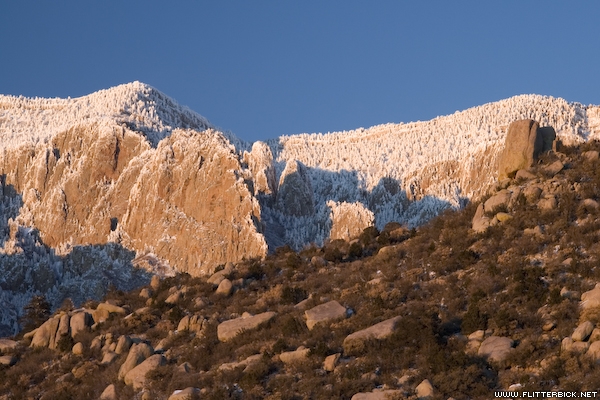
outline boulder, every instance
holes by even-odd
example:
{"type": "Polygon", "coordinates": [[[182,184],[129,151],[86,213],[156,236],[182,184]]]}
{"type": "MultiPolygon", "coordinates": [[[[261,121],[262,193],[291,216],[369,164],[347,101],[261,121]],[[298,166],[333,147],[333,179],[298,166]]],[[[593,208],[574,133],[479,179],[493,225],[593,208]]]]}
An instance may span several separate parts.
{"type": "Polygon", "coordinates": [[[366,341],[374,339],[381,340],[385,339],[392,335],[397,328],[397,325],[401,318],[398,316],[378,323],[368,328],[352,333],[345,338],[343,342],[343,348],[345,353],[350,354],[357,351],[361,351],[364,349],[364,345],[366,341]]]}
{"type": "Polygon", "coordinates": [[[500,222],[505,222],[513,218],[510,214],[502,212],[500,212],[495,215],[495,219],[499,221],[500,222]]]}
{"type": "Polygon", "coordinates": [[[532,173],[527,170],[521,169],[516,172],[515,177],[516,180],[531,180],[536,178],[536,176],[532,173]]]}
{"type": "Polygon", "coordinates": [[[285,364],[291,364],[303,361],[307,359],[310,353],[310,349],[303,347],[305,346],[301,346],[294,351],[284,352],[279,355],[280,360],[285,364]]]}
{"type": "Polygon", "coordinates": [[[60,318],[56,317],[52,317],[42,324],[36,331],[33,337],[31,342],[30,347],[46,347],[53,346],[55,349],[56,335],[60,321],[60,318]]]}
{"type": "Polygon", "coordinates": [[[4,356],[0,356],[0,365],[5,366],[12,366],[12,365],[16,364],[17,360],[15,356],[11,355],[2,355],[4,356]]]}
{"type": "Polygon", "coordinates": [[[95,309],[97,310],[92,310],[92,317],[95,323],[101,323],[107,321],[110,316],[110,312],[106,309],[95,309]]]}
{"type": "Polygon", "coordinates": [[[484,206],[483,208],[485,212],[491,212],[499,208],[503,207],[507,207],[511,199],[511,192],[506,189],[500,191],[489,198],[484,202],[484,206]]]}
{"type": "Polygon", "coordinates": [[[165,300],[165,303],[173,305],[179,302],[182,297],[183,297],[183,293],[180,291],[178,290],[168,296],[165,300]]]}
{"type": "Polygon", "coordinates": [[[92,326],[94,322],[92,318],[91,314],[85,311],[80,311],[73,314],[70,319],[70,329],[72,338],[76,338],[79,333],[89,331],[90,327],[92,326]]]}
{"type": "Polygon", "coordinates": [[[592,342],[588,349],[586,354],[596,361],[600,361],[600,341],[592,342]]]}
{"type": "Polygon", "coordinates": [[[275,312],[265,312],[252,316],[246,316],[230,320],[220,323],[217,327],[217,333],[218,339],[222,342],[232,339],[241,333],[246,330],[255,329],[262,324],[267,322],[274,318],[276,314],[275,312]]]}
{"type": "Polygon", "coordinates": [[[478,355],[492,361],[500,362],[505,360],[508,356],[511,350],[514,343],[512,339],[505,337],[491,336],[483,341],[478,351],[478,355]]]}
{"type": "Polygon", "coordinates": [[[490,218],[485,216],[484,206],[481,202],[478,207],[472,220],[472,228],[475,232],[480,233],[478,232],[483,232],[489,227],[491,222],[490,218]]]}
{"type": "Polygon", "coordinates": [[[434,389],[432,385],[428,379],[424,379],[416,388],[416,391],[417,399],[422,400],[428,400],[433,398],[434,394],[434,389]]]}
{"type": "Polygon", "coordinates": [[[536,185],[529,185],[523,189],[523,194],[528,203],[533,203],[539,200],[540,197],[542,193],[542,189],[538,186],[536,185]]]}
{"type": "Polygon", "coordinates": [[[201,391],[199,388],[192,387],[188,387],[188,388],[181,390],[176,390],[171,394],[173,395],[169,396],[168,400],[199,400],[201,391]]]}
{"type": "Polygon", "coordinates": [[[100,364],[103,365],[107,365],[111,364],[118,358],[118,354],[112,351],[107,351],[104,355],[102,359],[100,364]]]}
{"type": "Polygon", "coordinates": [[[360,202],[356,202],[352,203],[329,200],[326,205],[331,209],[331,221],[332,225],[330,235],[331,240],[341,239],[349,241],[360,236],[364,229],[370,226],[373,226],[375,218],[373,212],[368,209],[365,205],[360,202]]]}
{"type": "Polygon", "coordinates": [[[115,353],[120,354],[122,354],[129,351],[133,343],[133,340],[127,335],[123,335],[119,337],[115,350],[115,353]]]}
{"type": "Polygon", "coordinates": [[[100,396],[100,400],[118,400],[118,398],[115,385],[113,384],[109,384],[111,385],[107,386],[100,396]]]}
{"type": "Polygon", "coordinates": [[[581,301],[580,305],[582,309],[586,309],[600,307],[600,283],[596,284],[595,288],[589,291],[584,292],[581,296],[581,301]]]}
{"type": "Polygon", "coordinates": [[[405,398],[403,391],[399,390],[380,390],[376,389],[371,392],[366,392],[356,393],[350,400],[387,400],[399,398],[405,398]]]}
{"type": "Polygon", "coordinates": [[[228,262],[222,270],[218,271],[213,274],[208,278],[207,282],[218,286],[222,280],[226,278],[226,276],[232,273],[234,269],[233,263],[229,262],[228,262]]]}
{"type": "Polygon", "coordinates": [[[4,338],[0,338],[0,353],[5,353],[13,350],[17,348],[18,344],[18,342],[16,341],[4,338]]]}
{"type": "Polygon", "coordinates": [[[243,367],[246,368],[259,362],[263,358],[262,354],[256,354],[251,356],[250,356],[243,360],[238,362],[225,363],[219,366],[218,370],[223,371],[234,370],[234,369],[243,367]]]}
{"type": "Polygon", "coordinates": [[[61,337],[68,336],[70,333],[70,317],[67,313],[60,315],[59,327],[58,325],[57,334],[57,340],[61,337]]]}
{"type": "Polygon", "coordinates": [[[553,195],[548,195],[538,201],[537,206],[539,209],[544,210],[553,210],[557,207],[558,203],[556,197],[553,195]]]}
{"type": "Polygon", "coordinates": [[[564,352],[570,352],[574,343],[572,338],[570,337],[565,337],[561,342],[561,351],[564,352]]]}
{"type": "Polygon", "coordinates": [[[597,212],[600,207],[599,203],[591,198],[588,198],[581,201],[579,208],[589,213],[597,212]]]}
{"type": "Polygon", "coordinates": [[[590,162],[597,161],[600,157],[600,153],[597,151],[585,151],[587,152],[583,152],[582,155],[586,160],[590,162]]]}
{"type": "Polygon", "coordinates": [[[556,175],[558,173],[563,170],[564,166],[564,165],[559,159],[551,164],[546,166],[543,168],[546,173],[552,176],[556,175]]]}
{"type": "Polygon", "coordinates": [[[84,350],[84,348],[83,343],[79,342],[77,342],[72,348],[72,350],[71,350],[74,355],[82,355],[84,350]]]}
{"type": "Polygon", "coordinates": [[[166,364],[166,360],[164,356],[160,354],[156,354],[149,357],[142,362],[138,365],[133,368],[125,375],[124,380],[125,384],[132,386],[135,391],[142,389],[145,386],[147,379],[146,377],[147,373],[161,366],[166,364]]]}
{"type": "Polygon", "coordinates": [[[588,339],[591,342],[595,342],[600,340],[600,329],[595,327],[588,339]]]}
{"type": "Polygon", "coordinates": [[[202,330],[205,326],[207,321],[204,317],[196,315],[185,315],[180,321],[176,330],[180,332],[183,331],[189,331],[194,332],[198,334],[202,332],[202,330]]]}
{"type": "Polygon", "coordinates": [[[228,279],[223,279],[219,284],[216,290],[216,294],[225,296],[229,296],[233,291],[233,286],[232,282],[228,279]]]}
{"type": "Polygon", "coordinates": [[[145,343],[139,343],[133,345],[129,351],[128,355],[125,361],[121,366],[118,373],[118,379],[124,379],[127,373],[140,364],[149,357],[154,354],[153,348],[149,345],[145,343]]]}
{"type": "Polygon", "coordinates": [[[529,169],[541,154],[545,151],[552,150],[552,143],[556,135],[553,129],[548,127],[540,129],[538,122],[530,119],[513,121],[509,126],[505,142],[505,146],[499,160],[499,164],[498,179],[501,180],[508,177],[513,177],[518,170],[523,169],[529,169]],[[550,143],[550,147],[548,149],[548,143],[550,143]]]}
{"type": "Polygon", "coordinates": [[[127,311],[122,307],[105,302],[98,304],[97,308],[95,309],[100,310],[105,310],[109,312],[110,313],[114,313],[123,314],[123,315],[127,314],[127,311]]]}
{"type": "Polygon", "coordinates": [[[327,303],[317,306],[309,310],[305,310],[306,323],[309,330],[312,330],[315,325],[319,323],[326,323],[338,319],[345,318],[347,309],[334,300],[327,303]]]}
{"type": "Polygon", "coordinates": [[[587,340],[594,328],[594,324],[593,323],[589,321],[584,321],[586,322],[581,323],[575,330],[571,336],[571,337],[575,342],[579,342],[587,340]]]}
{"type": "Polygon", "coordinates": [[[323,369],[328,372],[333,372],[341,356],[341,353],[337,353],[326,357],[323,363],[323,369]]]}
{"type": "Polygon", "coordinates": [[[583,354],[587,352],[590,347],[590,343],[588,342],[573,342],[570,348],[570,352],[578,354],[583,354]]]}
{"type": "Polygon", "coordinates": [[[156,291],[157,290],[159,289],[161,280],[160,281],[160,276],[156,275],[153,275],[150,282],[150,288],[156,291]]]}
{"type": "Polygon", "coordinates": [[[323,257],[319,256],[313,256],[311,259],[311,265],[316,268],[320,268],[326,266],[327,264],[327,262],[323,257]]]}

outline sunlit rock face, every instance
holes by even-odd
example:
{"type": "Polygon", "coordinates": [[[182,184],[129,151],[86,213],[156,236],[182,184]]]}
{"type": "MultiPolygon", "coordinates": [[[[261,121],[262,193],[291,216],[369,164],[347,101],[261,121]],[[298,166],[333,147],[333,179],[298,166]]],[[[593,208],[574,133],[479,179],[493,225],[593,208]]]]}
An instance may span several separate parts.
{"type": "MultiPolygon", "coordinates": [[[[260,207],[242,178],[243,170],[234,147],[223,134],[210,128],[206,121],[169,101],[167,97],[144,85],[136,83],[115,88],[99,98],[99,93],[88,96],[90,112],[96,110],[96,117],[85,119],[70,116],[68,110],[77,100],[28,100],[25,105],[33,116],[41,114],[56,131],[27,137],[23,134],[15,141],[5,144],[4,152],[0,153],[0,173],[22,198],[18,221],[39,231],[41,242],[52,248],[62,249],[66,246],[117,243],[139,254],[152,253],[174,269],[196,275],[207,273],[217,265],[247,257],[263,257],[266,253],[266,244],[260,232],[260,207]],[[169,121],[194,128],[185,129],[168,125],[169,121]],[[128,103],[136,99],[134,113],[128,103]],[[115,98],[113,103],[104,99],[111,96],[115,98]],[[65,119],[62,126],[57,120],[65,119]]],[[[28,123],[37,129],[41,124],[28,123]]]]}
{"type": "Polygon", "coordinates": [[[528,118],[555,129],[557,137],[566,144],[598,138],[600,131],[600,109],[549,97],[531,95],[519,96],[427,121],[383,125],[346,132],[291,135],[249,145],[232,135],[215,129],[207,120],[148,85],[135,82],[74,99],[34,99],[0,95],[0,269],[0,307],[6,311],[0,316],[0,328],[13,326],[21,308],[33,294],[46,294],[55,307],[65,297],[101,296],[111,284],[123,289],[147,280],[151,274],[167,274],[179,271],[201,276],[228,262],[264,257],[268,250],[287,243],[295,249],[334,238],[351,239],[372,223],[380,229],[392,220],[411,227],[424,223],[448,207],[459,207],[486,194],[497,181],[498,166],[510,122],[528,118]]]}

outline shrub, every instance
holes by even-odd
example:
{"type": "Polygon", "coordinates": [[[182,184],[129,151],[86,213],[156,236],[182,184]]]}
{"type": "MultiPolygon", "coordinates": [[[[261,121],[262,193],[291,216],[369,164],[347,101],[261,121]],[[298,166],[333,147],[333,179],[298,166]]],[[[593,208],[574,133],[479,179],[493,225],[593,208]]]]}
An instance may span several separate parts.
{"type": "Polygon", "coordinates": [[[302,259],[297,253],[293,252],[287,256],[286,261],[286,266],[289,268],[294,269],[298,269],[302,264],[302,259]]]}
{"type": "Polygon", "coordinates": [[[19,321],[22,326],[24,331],[30,331],[38,327],[46,321],[51,316],[51,306],[50,304],[43,295],[37,295],[32,297],[28,304],[24,308],[24,314],[19,321]]]}
{"type": "Polygon", "coordinates": [[[284,304],[296,304],[308,297],[308,295],[306,291],[298,287],[285,286],[282,290],[281,301],[284,304]]]}
{"type": "Polygon", "coordinates": [[[362,246],[357,242],[355,242],[351,244],[349,248],[348,253],[349,258],[354,259],[356,259],[361,257],[363,253],[363,250],[362,246]]]}

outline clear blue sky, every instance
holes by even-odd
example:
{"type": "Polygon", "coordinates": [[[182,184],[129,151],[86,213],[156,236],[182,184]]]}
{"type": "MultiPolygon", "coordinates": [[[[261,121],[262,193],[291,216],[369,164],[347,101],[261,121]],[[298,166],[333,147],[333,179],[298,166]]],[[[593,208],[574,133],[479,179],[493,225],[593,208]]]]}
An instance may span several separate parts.
{"type": "Polygon", "coordinates": [[[587,104],[600,104],[600,2],[596,1],[284,1],[185,1],[181,0],[63,1],[0,0],[0,93],[44,97],[75,97],[134,80],[148,83],[209,119],[212,123],[248,141],[271,138],[284,134],[346,130],[384,123],[423,120],[524,93],[549,95],[587,104]]]}

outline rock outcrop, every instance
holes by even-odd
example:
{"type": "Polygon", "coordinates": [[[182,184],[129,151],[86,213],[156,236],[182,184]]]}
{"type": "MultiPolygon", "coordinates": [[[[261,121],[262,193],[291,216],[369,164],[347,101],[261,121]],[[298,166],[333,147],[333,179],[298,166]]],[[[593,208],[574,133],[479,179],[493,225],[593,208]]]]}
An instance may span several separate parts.
{"type": "Polygon", "coordinates": [[[343,202],[339,203],[330,201],[326,204],[331,208],[331,216],[332,226],[330,236],[331,240],[340,239],[349,241],[360,236],[364,229],[370,226],[373,226],[375,221],[373,213],[360,202],[351,203],[343,202]]]}
{"type": "Polygon", "coordinates": [[[296,160],[291,160],[286,163],[285,168],[282,173],[279,182],[279,188],[277,194],[277,206],[285,215],[296,216],[296,217],[313,215],[315,211],[314,208],[313,189],[311,185],[309,176],[305,166],[300,162],[296,160]]]}
{"type": "Polygon", "coordinates": [[[543,152],[552,150],[554,141],[556,137],[556,133],[552,127],[540,127],[538,122],[530,119],[525,119],[512,122],[509,126],[505,142],[505,146],[499,161],[499,166],[498,179],[501,180],[509,177],[513,177],[518,170],[530,168],[534,162],[543,152]]]}
{"type": "Polygon", "coordinates": [[[270,148],[266,143],[259,141],[252,144],[252,149],[250,153],[246,152],[244,154],[244,160],[248,165],[253,177],[254,193],[256,195],[262,194],[269,195],[275,195],[277,191],[277,185],[276,174],[273,162],[273,155],[270,148]]]}

